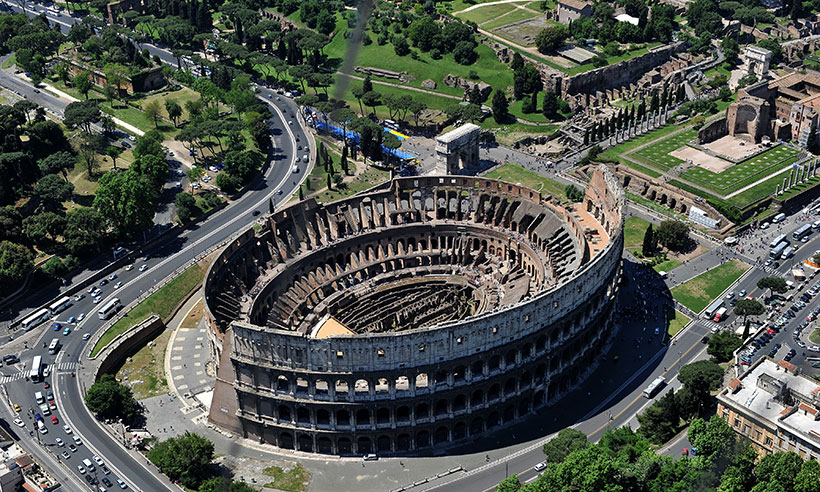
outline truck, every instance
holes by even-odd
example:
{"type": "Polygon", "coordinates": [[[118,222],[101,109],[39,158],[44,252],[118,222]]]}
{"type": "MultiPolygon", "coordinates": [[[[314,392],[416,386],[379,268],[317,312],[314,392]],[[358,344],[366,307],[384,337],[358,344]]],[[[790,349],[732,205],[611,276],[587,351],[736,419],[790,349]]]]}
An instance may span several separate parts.
{"type": "Polygon", "coordinates": [[[718,322],[722,321],[725,317],[727,312],[727,308],[725,307],[721,307],[715,314],[713,320],[713,321],[718,322]]]}

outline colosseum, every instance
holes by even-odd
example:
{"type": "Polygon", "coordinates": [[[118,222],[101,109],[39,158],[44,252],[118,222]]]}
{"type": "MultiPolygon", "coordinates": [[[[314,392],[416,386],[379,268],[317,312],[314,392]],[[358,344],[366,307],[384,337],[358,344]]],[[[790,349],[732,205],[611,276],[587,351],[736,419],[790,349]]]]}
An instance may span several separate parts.
{"type": "Polygon", "coordinates": [[[344,455],[376,452],[397,455],[423,452],[491,432],[553,404],[584,378],[613,333],[614,300],[620,278],[623,237],[624,193],[610,170],[602,166],[592,176],[583,201],[567,208],[535,190],[495,180],[458,176],[406,177],[336,202],[320,204],[309,198],[266,217],[263,226],[249,229],[224,248],[209,270],[204,288],[212,349],[218,363],[217,379],[208,421],[245,439],[300,451],[344,455]]]}

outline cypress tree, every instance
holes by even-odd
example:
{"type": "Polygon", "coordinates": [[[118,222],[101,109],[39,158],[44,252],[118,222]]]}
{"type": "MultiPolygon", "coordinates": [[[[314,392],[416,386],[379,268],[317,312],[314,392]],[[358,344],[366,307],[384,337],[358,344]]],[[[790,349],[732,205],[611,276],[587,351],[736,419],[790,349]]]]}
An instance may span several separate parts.
{"type": "Polygon", "coordinates": [[[330,190],[332,189],[331,184],[331,177],[329,173],[326,177],[327,179],[327,189],[330,190]]]}
{"type": "Polygon", "coordinates": [[[652,256],[655,251],[656,240],[652,224],[650,224],[647,229],[643,238],[642,253],[645,256],[652,256]]]}

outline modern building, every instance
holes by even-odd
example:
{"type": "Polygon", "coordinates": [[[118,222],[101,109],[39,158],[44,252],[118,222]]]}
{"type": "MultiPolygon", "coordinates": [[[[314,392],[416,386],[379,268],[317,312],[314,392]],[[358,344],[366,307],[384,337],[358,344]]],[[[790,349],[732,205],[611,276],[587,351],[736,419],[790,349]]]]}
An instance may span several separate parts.
{"type": "Polygon", "coordinates": [[[320,204],[309,198],[268,216],[261,228],[251,228],[227,245],[209,269],[204,287],[211,345],[219,364],[209,421],[242,437],[288,449],[342,455],[376,452],[390,454],[425,452],[500,429],[560,400],[592,370],[604,347],[614,337],[614,301],[620,280],[625,198],[623,190],[608,168],[601,166],[592,174],[582,202],[565,207],[538,191],[501,181],[465,176],[400,177],[373,189],[332,203],[320,204]]]}
{"type": "Polygon", "coordinates": [[[806,460],[820,460],[820,384],[814,379],[800,374],[796,366],[786,361],[775,361],[767,356],[759,360],[738,378],[733,380],[719,393],[717,412],[738,434],[746,437],[761,454],[793,451],[806,460]]]}
{"type": "Polygon", "coordinates": [[[557,21],[563,24],[567,24],[582,17],[590,17],[593,13],[593,4],[590,2],[582,0],[559,0],[557,6],[557,21]]]}

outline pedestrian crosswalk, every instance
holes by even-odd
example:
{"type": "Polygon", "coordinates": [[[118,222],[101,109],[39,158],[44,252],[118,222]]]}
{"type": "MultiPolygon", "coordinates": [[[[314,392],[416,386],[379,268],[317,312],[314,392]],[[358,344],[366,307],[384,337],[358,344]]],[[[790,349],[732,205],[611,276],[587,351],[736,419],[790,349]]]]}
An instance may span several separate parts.
{"type": "Polygon", "coordinates": [[[706,319],[702,319],[698,321],[702,325],[708,328],[710,331],[715,330],[715,331],[720,330],[721,326],[717,323],[711,320],[706,319]]]}
{"type": "Polygon", "coordinates": [[[63,362],[58,365],[58,369],[59,371],[68,372],[72,372],[75,370],[76,366],[76,362],[63,362]]]}
{"type": "Polygon", "coordinates": [[[0,379],[0,384],[5,384],[22,379],[25,375],[25,371],[21,371],[10,375],[3,375],[0,379]]]}
{"type": "MultiPolygon", "coordinates": [[[[28,373],[28,371],[23,370],[12,374],[4,374],[0,375],[0,384],[7,384],[24,378],[28,373]]],[[[62,362],[55,366],[59,372],[74,372],[77,366],[77,362],[62,362]]],[[[55,364],[47,364],[43,366],[44,373],[47,369],[54,372],[55,364]]]]}

